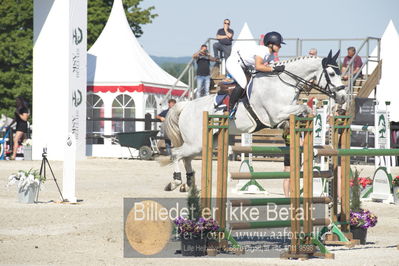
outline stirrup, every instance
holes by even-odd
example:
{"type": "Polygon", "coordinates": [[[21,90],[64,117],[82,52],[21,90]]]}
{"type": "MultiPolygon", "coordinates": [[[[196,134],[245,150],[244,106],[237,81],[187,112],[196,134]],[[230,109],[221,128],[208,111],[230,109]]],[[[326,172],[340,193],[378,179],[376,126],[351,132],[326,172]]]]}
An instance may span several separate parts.
{"type": "Polygon", "coordinates": [[[235,119],[235,114],[237,110],[236,105],[235,107],[231,109],[229,116],[229,119],[233,119],[231,120],[235,119]]]}

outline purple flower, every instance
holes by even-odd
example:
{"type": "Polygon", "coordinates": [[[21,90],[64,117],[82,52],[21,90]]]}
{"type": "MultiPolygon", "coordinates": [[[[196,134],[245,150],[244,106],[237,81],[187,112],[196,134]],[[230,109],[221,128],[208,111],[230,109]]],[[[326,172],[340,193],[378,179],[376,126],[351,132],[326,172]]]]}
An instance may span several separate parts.
{"type": "Polygon", "coordinates": [[[377,223],[378,220],[376,215],[372,214],[369,210],[362,210],[358,212],[355,212],[351,211],[350,214],[350,225],[353,227],[358,227],[366,229],[372,227],[374,227],[377,223]]]}
{"type": "Polygon", "coordinates": [[[218,231],[219,227],[214,219],[206,219],[202,217],[198,219],[198,221],[188,219],[180,216],[180,217],[175,218],[174,223],[177,227],[178,234],[182,236],[190,235],[194,236],[198,236],[203,234],[205,233],[218,231]]]}

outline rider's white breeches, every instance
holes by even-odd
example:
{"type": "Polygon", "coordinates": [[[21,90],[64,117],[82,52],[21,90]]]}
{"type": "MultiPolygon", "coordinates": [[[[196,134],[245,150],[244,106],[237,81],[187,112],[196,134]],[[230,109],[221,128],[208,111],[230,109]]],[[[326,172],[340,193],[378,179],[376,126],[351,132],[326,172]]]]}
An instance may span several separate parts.
{"type": "Polygon", "coordinates": [[[226,68],[228,72],[233,78],[241,87],[245,89],[247,84],[247,79],[243,69],[243,66],[241,60],[237,54],[233,53],[228,58],[226,61],[226,68]]]}

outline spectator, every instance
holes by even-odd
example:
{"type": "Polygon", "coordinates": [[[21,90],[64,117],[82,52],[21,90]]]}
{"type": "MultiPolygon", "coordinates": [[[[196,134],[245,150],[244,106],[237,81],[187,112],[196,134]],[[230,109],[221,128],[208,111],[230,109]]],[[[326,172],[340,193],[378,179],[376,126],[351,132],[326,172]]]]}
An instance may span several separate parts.
{"type": "Polygon", "coordinates": [[[217,61],[216,58],[210,56],[209,53],[207,49],[207,45],[201,45],[200,51],[196,52],[193,56],[194,59],[196,59],[197,65],[197,85],[196,98],[202,97],[201,96],[201,92],[205,95],[209,95],[210,79],[210,61],[214,61],[213,62],[217,61]]]}
{"type": "MultiPolygon", "coordinates": [[[[356,55],[355,57],[356,51],[355,47],[350,47],[346,50],[348,50],[348,54],[344,59],[344,61],[342,67],[342,73],[346,73],[345,72],[347,69],[349,63],[355,55],[354,61],[353,68],[353,75],[355,75],[360,69],[363,64],[361,59],[360,56],[356,55]]],[[[349,72],[344,76],[343,75],[343,80],[348,80],[348,76],[349,72]]],[[[359,76],[361,75],[360,73],[359,76]]]]}
{"type": "MultiPolygon", "coordinates": [[[[168,109],[164,110],[159,114],[155,117],[163,122],[164,122],[168,112],[176,103],[176,100],[174,99],[169,99],[168,102],[168,109]]],[[[161,128],[161,135],[165,137],[165,146],[167,155],[170,155],[171,153],[171,143],[170,139],[168,139],[164,132],[164,126],[162,123],[161,128]]]]}
{"type": "Polygon", "coordinates": [[[19,95],[16,99],[16,106],[15,117],[14,119],[9,126],[10,128],[16,121],[16,132],[14,136],[13,143],[13,152],[11,158],[11,160],[15,160],[18,147],[26,137],[26,135],[28,131],[28,123],[27,123],[29,116],[29,111],[27,102],[20,96],[19,95]]]}
{"type": "Polygon", "coordinates": [[[168,102],[168,109],[167,109],[163,111],[155,117],[158,119],[162,121],[162,122],[165,121],[166,116],[169,110],[176,104],[176,100],[174,99],[169,99],[168,102]]]}
{"type": "Polygon", "coordinates": [[[222,58],[224,57],[226,59],[230,56],[231,52],[232,44],[232,40],[234,35],[234,31],[230,28],[230,20],[225,18],[224,23],[224,27],[218,30],[217,32],[216,39],[218,39],[218,42],[213,44],[214,56],[216,58],[222,58]]]}
{"type": "Polygon", "coordinates": [[[309,51],[308,55],[311,56],[317,56],[317,49],[315,48],[311,48],[309,51]]]}

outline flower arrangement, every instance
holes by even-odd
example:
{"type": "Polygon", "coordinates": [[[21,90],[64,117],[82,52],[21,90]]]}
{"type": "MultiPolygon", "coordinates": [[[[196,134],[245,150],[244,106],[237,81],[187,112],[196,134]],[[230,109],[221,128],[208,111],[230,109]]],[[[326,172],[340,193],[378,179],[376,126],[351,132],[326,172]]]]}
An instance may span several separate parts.
{"type": "Polygon", "coordinates": [[[397,186],[399,187],[399,176],[397,176],[393,179],[392,183],[394,187],[397,186]]]}
{"type": "MultiPolygon", "coordinates": [[[[360,185],[359,181],[362,180],[359,176],[360,172],[355,168],[354,177],[351,181],[352,184],[351,197],[350,226],[353,228],[361,228],[366,229],[370,227],[374,227],[377,223],[377,216],[373,214],[368,210],[361,209],[360,192],[360,185]]],[[[362,183],[363,188],[364,187],[362,183]]]]}
{"type": "Polygon", "coordinates": [[[32,146],[32,139],[24,139],[24,141],[22,143],[23,146],[32,146]]]}
{"type": "Polygon", "coordinates": [[[214,232],[218,231],[219,227],[216,221],[211,218],[207,219],[203,217],[201,217],[202,211],[200,204],[200,200],[199,191],[195,185],[190,189],[187,201],[190,210],[193,210],[188,213],[188,217],[178,216],[174,221],[174,223],[177,227],[177,232],[181,238],[187,239],[188,238],[192,239],[208,237],[209,238],[208,234],[214,232]]]}
{"type": "Polygon", "coordinates": [[[360,211],[351,211],[350,214],[350,223],[351,227],[359,227],[365,229],[367,229],[376,225],[378,220],[376,215],[373,214],[368,210],[361,209],[360,211]]]}
{"type": "MultiPolygon", "coordinates": [[[[363,189],[366,188],[367,185],[371,185],[373,182],[373,180],[371,178],[367,177],[360,177],[358,178],[358,182],[362,187],[363,189]]],[[[353,178],[350,182],[350,186],[353,187],[354,183],[354,179],[353,178]]]]}
{"type": "Polygon", "coordinates": [[[174,220],[174,222],[177,227],[177,232],[181,237],[186,238],[196,238],[200,237],[207,236],[208,233],[210,233],[218,231],[219,227],[217,223],[214,219],[210,218],[211,219],[206,219],[202,217],[197,220],[193,220],[180,216],[174,220]]]}
{"type": "Polygon", "coordinates": [[[21,171],[23,170],[17,171],[19,172],[15,174],[11,174],[8,178],[8,186],[12,185],[16,183],[19,190],[23,191],[27,190],[29,186],[39,186],[40,183],[45,181],[45,177],[43,177],[40,175],[38,170],[35,170],[31,169],[28,171],[21,171]]]}

